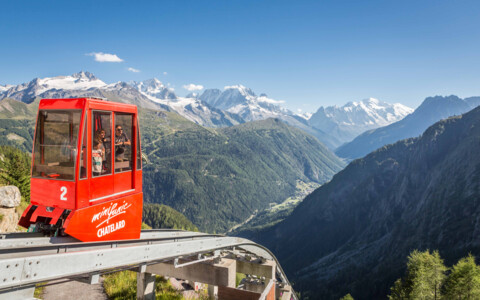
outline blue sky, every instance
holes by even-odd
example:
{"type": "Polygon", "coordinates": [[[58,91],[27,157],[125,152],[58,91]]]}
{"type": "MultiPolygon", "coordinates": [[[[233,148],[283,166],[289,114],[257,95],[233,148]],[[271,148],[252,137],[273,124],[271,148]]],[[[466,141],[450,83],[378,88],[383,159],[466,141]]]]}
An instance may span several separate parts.
{"type": "Polygon", "coordinates": [[[0,84],[16,84],[29,81],[33,78],[72,74],[81,70],[90,71],[107,83],[119,81],[142,80],[154,77],[174,87],[177,94],[184,95],[188,92],[181,86],[192,83],[209,88],[222,88],[227,85],[242,84],[275,99],[285,101],[284,106],[293,110],[314,111],[321,105],[342,105],[347,102],[373,97],[389,102],[399,102],[416,108],[426,96],[455,94],[464,97],[480,94],[480,1],[251,1],[245,0],[199,1],[12,1],[0,0],[0,84]],[[117,55],[123,62],[98,62],[86,54],[99,52],[117,55]],[[134,68],[141,72],[130,72],[127,68],[134,68]]]}

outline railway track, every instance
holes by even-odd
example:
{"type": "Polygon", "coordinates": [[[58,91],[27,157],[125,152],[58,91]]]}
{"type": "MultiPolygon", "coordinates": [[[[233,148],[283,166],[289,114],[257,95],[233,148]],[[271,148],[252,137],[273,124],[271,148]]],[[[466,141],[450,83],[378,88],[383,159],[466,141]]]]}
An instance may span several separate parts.
{"type": "Polygon", "coordinates": [[[70,237],[45,237],[32,233],[20,233],[0,235],[0,299],[9,299],[2,296],[20,288],[30,287],[40,283],[59,279],[95,276],[121,269],[131,269],[161,262],[171,261],[177,258],[190,257],[215,251],[228,251],[232,253],[239,250],[245,251],[259,257],[275,261],[277,265],[277,275],[283,283],[290,284],[274,255],[269,250],[246,239],[194,232],[160,229],[162,230],[143,230],[139,239],[131,240],[92,242],[82,242],[70,237]]]}

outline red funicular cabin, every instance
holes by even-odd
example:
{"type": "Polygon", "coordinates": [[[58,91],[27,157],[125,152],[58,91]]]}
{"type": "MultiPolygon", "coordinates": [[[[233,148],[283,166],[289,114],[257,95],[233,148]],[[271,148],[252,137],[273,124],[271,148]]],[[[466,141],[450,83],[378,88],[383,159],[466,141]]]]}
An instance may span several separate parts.
{"type": "Polygon", "coordinates": [[[83,241],[93,241],[127,239],[135,239],[140,237],[143,198],[140,141],[137,106],[113,102],[92,98],[76,98],[74,99],[44,99],[40,101],[36,125],[32,159],[31,204],[25,211],[20,220],[20,225],[33,231],[39,231],[49,234],[67,234],[83,241]]]}

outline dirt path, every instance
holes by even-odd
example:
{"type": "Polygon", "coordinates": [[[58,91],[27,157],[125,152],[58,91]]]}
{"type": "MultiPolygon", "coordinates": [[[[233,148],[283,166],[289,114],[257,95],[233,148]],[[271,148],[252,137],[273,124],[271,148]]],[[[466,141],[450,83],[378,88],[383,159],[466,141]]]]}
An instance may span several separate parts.
{"type": "Polygon", "coordinates": [[[71,281],[59,284],[51,285],[45,287],[43,295],[43,300],[65,300],[70,299],[93,300],[106,300],[108,299],[103,289],[102,278],[99,284],[92,285],[75,281],[71,281]]]}

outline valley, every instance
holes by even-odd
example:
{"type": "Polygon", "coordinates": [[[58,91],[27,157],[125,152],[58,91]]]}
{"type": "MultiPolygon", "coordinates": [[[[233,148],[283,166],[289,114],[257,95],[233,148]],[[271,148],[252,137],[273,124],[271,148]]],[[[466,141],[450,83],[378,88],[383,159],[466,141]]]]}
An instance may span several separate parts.
{"type": "Polygon", "coordinates": [[[372,99],[349,103],[340,108],[321,108],[313,120],[281,108],[276,101],[242,86],[231,86],[223,90],[206,90],[204,94],[179,97],[157,80],[129,84],[125,83],[105,84],[88,72],[59,78],[37,79],[29,83],[0,90],[0,132],[0,144],[13,146],[29,153],[32,148],[34,120],[40,97],[107,96],[109,100],[138,104],[142,138],[145,221],[152,226],[169,226],[244,237],[260,243],[272,249],[305,297],[339,297],[349,292],[357,299],[385,296],[394,279],[402,272],[402,260],[413,248],[438,250],[449,262],[465,255],[467,249],[475,254],[480,247],[475,239],[468,238],[468,230],[459,219],[460,214],[475,225],[472,215],[447,203],[460,201],[472,211],[478,209],[472,201],[478,191],[474,183],[479,175],[471,149],[475,149],[478,109],[463,116],[458,116],[480,104],[479,98],[429,97],[414,111],[396,104],[391,105],[372,99]],[[79,82],[59,90],[59,83],[72,82],[71,78],[79,82]],[[457,179],[444,179],[447,168],[453,172],[457,179]],[[351,273],[360,278],[352,284],[346,284],[351,273]],[[353,140],[337,148],[338,142],[353,140]]]}
{"type": "Polygon", "coordinates": [[[226,234],[233,236],[238,236],[246,238],[250,238],[260,231],[268,228],[284,220],[305,197],[321,185],[317,183],[311,182],[307,183],[297,180],[295,194],[284,201],[280,203],[270,203],[269,207],[260,212],[256,211],[246,220],[240,224],[238,224],[231,228],[229,230],[226,234]]]}

